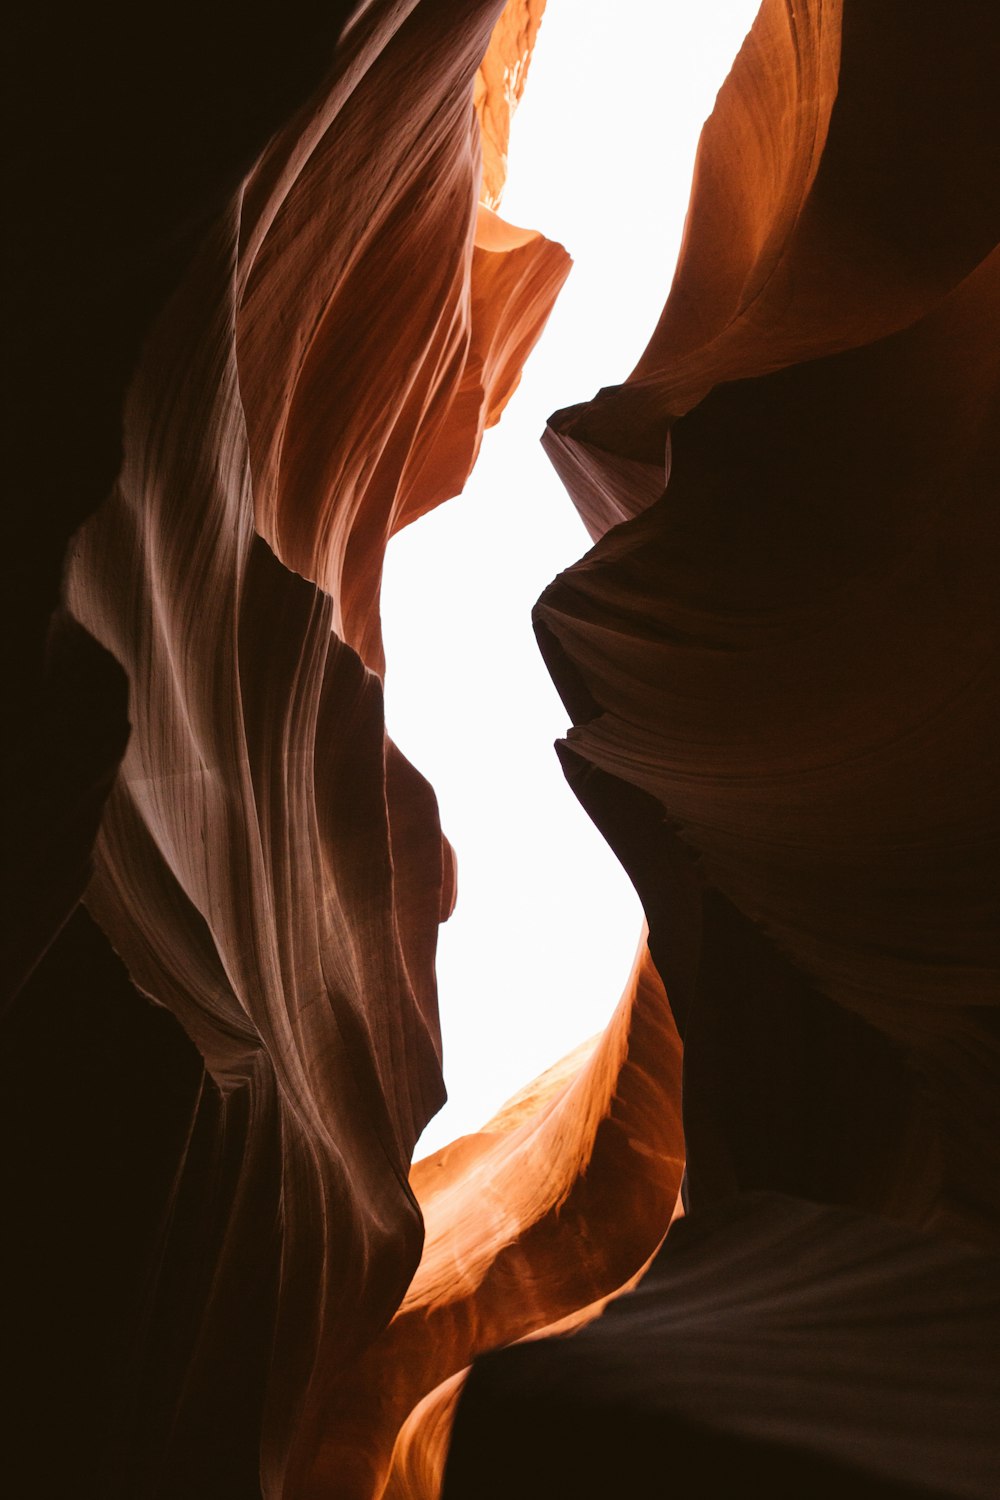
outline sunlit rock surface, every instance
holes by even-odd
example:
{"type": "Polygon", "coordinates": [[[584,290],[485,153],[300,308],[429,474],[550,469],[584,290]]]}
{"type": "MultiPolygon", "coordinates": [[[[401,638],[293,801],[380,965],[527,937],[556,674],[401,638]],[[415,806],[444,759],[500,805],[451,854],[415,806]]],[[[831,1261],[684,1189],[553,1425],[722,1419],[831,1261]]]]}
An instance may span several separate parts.
{"type": "MultiPolygon", "coordinates": [[[[467,1172],[496,1178],[500,1218],[482,1234],[457,1201],[436,1229],[429,1269],[410,1295],[408,1372],[392,1334],[377,1342],[405,1294],[421,1255],[423,1220],[407,1177],[414,1141],[443,1098],[433,967],[436,928],[453,903],[454,869],[430,788],[384,736],[378,606],[381,559],[392,531],[462,488],[486,426],[498,419],[570,265],[563,248],[503,222],[480,197],[480,113],[486,122],[487,197],[497,202],[509,121],[542,7],[515,6],[490,43],[499,5],[362,6],[333,47],[335,27],[312,28],[327,62],[290,74],[276,135],[252,120],[195,205],[182,196],[191,154],[160,141],[167,205],[137,252],[143,292],[122,312],[108,274],[93,321],[118,310],[123,331],[107,345],[107,389],[83,388],[103,444],[51,550],[93,509],[69,548],[63,595],[73,618],[53,631],[42,687],[50,686],[38,800],[59,789],[57,836],[28,817],[25,834],[43,897],[19,935],[32,976],[11,1021],[30,1124],[30,1073],[45,1070],[56,1102],[35,1128],[40,1191],[22,1183],[24,1214],[42,1243],[67,1390],[77,1384],[75,1468],[109,1494],[378,1494],[399,1425],[422,1396],[479,1351],[610,1294],[646,1260],[668,1224],[681,1171],[677,1037],[659,980],[643,957],[616,1024],[557,1103],[536,1092],[520,1164],[510,1159],[511,1122],[483,1136],[467,1172]],[[64,686],[66,654],[89,674],[92,750],[70,757],[64,740],[81,708],[64,686]],[[574,1249],[594,1191],[616,1231],[586,1255],[574,1249]],[[632,1017],[664,1057],[645,1098],[640,1057],[627,1043],[632,1017]],[[648,1139],[648,1157],[621,1171],[636,1116],[648,1139]],[[180,246],[166,273],[145,263],[171,234],[180,246]],[[456,1326],[428,1329],[424,1304],[445,1302],[456,1326]],[[85,908],[74,911],[100,817],[85,908]],[[622,1209],[650,1187],[645,1214],[622,1209]]],[[[91,228],[111,235],[99,174],[91,228]]],[[[60,1470],[54,1450],[35,1457],[43,1485],[60,1470]]]]}
{"type": "MultiPolygon", "coordinates": [[[[377,1461],[332,1419],[331,1402],[403,1296],[421,1251],[421,1218],[406,1179],[413,1143],[442,1099],[433,965],[435,931],[453,901],[453,869],[430,789],[384,737],[377,605],[380,559],[392,529],[462,488],[486,423],[496,420],[569,265],[562,249],[478,210],[479,129],[470,94],[498,7],[477,5],[456,29],[439,6],[367,10],[343,38],[330,82],[273,141],[214,226],[146,344],[125,405],[125,455],[117,488],[74,544],[67,591],[72,612],[128,671],[133,735],[103,822],[87,904],[141,990],[171,1010],[199,1051],[220,1101],[219,1133],[236,1158],[225,1236],[204,1269],[230,1298],[261,1225],[275,1224],[256,1296],[272,1298],[273,1342],[264,1379],[260,1466],[266,1493],[368,1495],[378,1483],[377,1461]]],[[[204,1327],[175,1400],[201,1418],[226,1333],[209,1292],[204,1327]]],[[[367,1442],[391,1445],[395,1431],[375,1430],[367,1442]]]]}
{"type": "Polygon", "coordinates": [[[690,1054],[686,1079],[692,1195],[704,1164],[706,1191],[768,1183],[767,1153],[785,1154],[781,1187],[820,1191],[860,1202],[990,1235],[1000,1212],[996,1134],[999,933],[992,884],[999,830],[995,772],[986,749],[998,732],[995,485],[1000,204],[996,168],[996,27],[986,7],[960,5],[947,22],[889,7],[765,4],[702,138],[681,259],[666,308],[639,367],[625,384],[553,419],[551,447],[573,493],[583,469],[582,508],[597,518],[595,494],[606,487],[605,524],[632,514],[546,592],[536,614],[543,641],[576,723],[565,744],[573,776],[614,778],[600,793],[614,842],[617,800],[651,797],[692,859],[675,877],[676,850],[653,857],[647,905],[666,905],[668,880],[686,883],[708,926],[698,944],[713,969],[673,985],[681,944],[659,939],[657,910],[648,910],[653,943],[674,1007],[713,1032],[711,1065],[690,1054]],[[815,1088],[829,1088],[831,1057],[857,1074],[848,1110],[886,1109],[894,1122],[865,1122],[851,1166],[840,1142],[781,1145],[815,1088]],[[648,464],[669,451],[667,493],[650,505],[647,483],[623,484],[623,462],[648,464]],[[720,956],[744,951],[771,1019],[765,1036],[742,994],[748,978],[720,956]]]}
{"type": "MultiPolygon", "coordinates": [[[[442,1396],[454,1388],[451,1379],[477,1353],[556,1324],[574,1325],[597,1315],[608,1297],[623,1287],[654,1253],[671,1220],[684,1167],[680,1117],[680,1045],[667,1000],[642,938],[629,983],[606,1031],[537,1080],[476,1134],[463,1138],[415,1165],[410,1179],[424,1215],[426,1238],[422,1262],[391,1327],[369,1354],[370,1385],[360,1384],[351,1395],[358,1425],[369,1419],[377,1392],[385,1401],[391,1389],[402,1416],[427,1392],[447,1381],[442,1396]]],[[[439,1471],[439,1401],[430,1398],[401,1435],[389,1494],[433,1494],[413,1471],[439,1471]]]]}
{"type": "Polygon", "coordinates": [[[569,780],[632,874],[647,911],[651,947],[683,1039],[687,1218],[637,1290],[578,1336],[500,1352],[475,1364],[457,1404],[445,1496],[653,1493],[666,1483],[697,1494],[991,1496],[1000,1485],[995,1413],[1000,1380],[1000,1087],[1000,813],[995,755],[1000,721],[997,482],[1000,441],[1000,174],[997,169],[999,25],[992,6],[970,3],[950,9],[766,1],[702,136],[682,251],[668,303],[630,379],[552,417],[544,442],[597,545],[545,591],[535,613],[539,641],[574,724],[560,750],[569,780]]]}
{"type": "Polygon", "coordinates": [[[657,1493],[661,1474],[680,1492],[721,1498],[743,1493],[789,1500],[899,1500],[943,1495],[985,1500],[995,1494],[1000,1465],[995,1432],[997,1340],[1000,1335],[999,1262],[951,1241],[903,1230],[883,1219],[770,1193],[752,1193],[695,1212],[675,1225],[641,1285],[572,1337],[526,1342],[475,1363],[460,1399],[444,1496],[537,1500],[555,1493],[602,1500],[607,1496],[657,1493]]]}

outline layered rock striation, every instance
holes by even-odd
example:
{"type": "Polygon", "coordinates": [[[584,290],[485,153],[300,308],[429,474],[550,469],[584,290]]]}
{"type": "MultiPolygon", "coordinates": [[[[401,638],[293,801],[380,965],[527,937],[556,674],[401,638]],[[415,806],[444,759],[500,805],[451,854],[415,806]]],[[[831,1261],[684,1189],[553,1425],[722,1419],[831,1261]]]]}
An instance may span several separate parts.
{"type": "MultiPolygon", "coordinates": [[[[154,79],[129,143],[118,140],[112,76],[81,125],[98,154],[93,194],[77,193],[81,325],[99,378],[83,378],[75,490],[43,512],[38,575],[27,580],[38,644],[25,647],[25,736],[17,751],[19,867],[12,889],[20,992],[8,1023],[14,1128],[30,1138],[13,1196],[31,1233],[26,1260],[39,1286],[26,1342],[64,1348],[54,1399],[71,1410],[73,1473],[106,1494],[379,1495],[398,1431],[413,1406],[482,1350],[600,1304],[646,1261],[669,1223],[680,1179],[679,1044],[665,995],[644,947],[609,1033],[470,1139],[408,1176],[414,1141],[443,1098],[434,974],[435,932],[454,902],[454,867],[430,787],[384,734],[378,601],[382,556],[391,533],[462,488],[486,427],[498,420],[571,263],[562,248],[497,216],[510,116],[523,87],[541,6],[467,6],[458,26],[447,6],[371,7],[311,27],[312,57],[273,55],[279,85],[242,115],[227,89],[210,98],[208,65],[192,64],[191,134],[171,143],[154,79]],[[49,1077],[44,1110],[32,1079],[49,1077]],[[212,137],[199,160],[196,126],[212,137]]],[[[60,1483],[62,1454],[33,1454],[36,1482],[60,1483]]],[[[182,17],[165,50],[164,73],[191,40],[182,17]]],[[[247,59],[246,86],[269,69],[263,47],[247,59]]],[[[73,325],[46,338],[70,358],[73,325]]],[[[93,65],[114,73],[99,29],[93,65]]]]}
{"type": "MultiPolygon", "coordinates": [[[[47,627],[44,577],[33,591],[48,676],[25,670],[27,701],[41,713],[20,754],[32,800],[22,818],[20,973],[35,970],[13,1013],[11,1038],[27,1071],[47,1069],[55,1100],[41,1129],[26,1077],[15,1093],[45,1187],[20,1183],[22,1212],[40,1239],[39,1282],[52,1282],[68,1386],[84,1387],[76,1463],[107,1493],[375,1494],[400,1422],[425,1389],[417,1372],[399,1409],[354,1431],[330,1415],[403,1297],[420,1257],[423,1221],[407,1177],[414,1141],[443,1098],[433,965],[436,927],[451,909],[455,874],[431,790],[384,734],[378,604],[381,558],[391,532],[462,488],[485,427],[498,419],[570,265],[563,248],[503,222],[480,197],[482,115],[491,201],[501,190],[505,125],[522,84],[541,6],[514,5],[491,40],[501,7],[424,5],[371,7],[311,26],[307,46],[273,54],[272,111],[199,96],[203,61],[182,17],[165,57],[192,43],[190,113],[215,132],[200,161],[183,130],[173,150],[155,88],[124,145],[108,98],[83,111],[83,140],[110,147],[89,201],[80,186],[82,321],[102,379],[83,389],[91,423],[74,500],[47,517],[50,575],[70,530],[96,506],[69,546],[59,620],[47,627]],[[118,288],[84,230],[109,241],[132,209],[118,288]],[[86,739],[73,755],[59,735],[83,719],[86,739]],[[154,1060],[148,1092],[132,1088],[154,1060]],[[82,1037],[92,1078],[79,1077],[82,1037]]],[[[481,1347],[469,1336],[432,1364],[432,1385],[481,1347]]]]}
{"type": "Polygon", "coordinates": [[[25,1339],[20,1388],[63,1436],[25,1449],[32,1488],[118,1496],[427,1497],[440,1493],[456,1410],[448,1496],[642,1484],[643,1461],[725,1491],[730,1461],[795,1493],[990,1493],[989,1382],[996,1378],[998,1172],[997,661],[998,204],[995,19],[985,2],[958,0],[945,13],[841,0],[765,1],[702,137],[682,255],[663,314],[632,377],[551,419],[544,442],[596,544],[546,591],[535,612],[539,642],[574,724],[559,750],[570,782],[631,873],[649,918],[629,983],[608,1029],[514,1099],[492,1122],[411,1169],[414,1141],[443,1098],[433,956],[456,878],[432,789],[385,735],[378,600],[383,552],[392,533],[461,489],[570,268],[563,248],[499,218],[508,132],[542,14],[535,0],[376,4],[292,8],[258,31],[224,7],[208,19],[172,12],[152,53],[117,6],[48,40],[20,19],[21,113],[38,121],[18,159],[17,308],[12,603],[10,986],[4,1090],[25,1339]],[[685,1169],[690,1223],[665,1239],[685,1169]],[[855,1394],[867,1381],[881,1392],[867,1428],[855,1394]],[[557,1449],[586,1426],[572,1469],[557,1449]],[[940,1431],[960,1407],[960,1443],[940,1431]]]}
{"type": "Polygon", "coordinates": [[[552,417],[544,443],[597,544],[544,592],[535,612],[538,639],[574,724],[559,751],[571,783],[630,871],[648,914],[650,945],[682,1037],[687,1220],[668,1239],[639,1288],[574,1339],[535,1342],[479,1360],[458,1402],[444,1495],[657,1493],[667,1483],[697,1494],[989,1497],[1000,1483],[995,1421],[1000,1333],[997,1172],[1000,963],[998,740],[1000,367],[998,361],[1000,190],[996,76],[1000,34],[990,6],[964,3],[946,14],[896,5],[764,3],[702,135],[683,247],[669,297],[645,354],[628,380],[552,417]]]}
{"type": "Polygon", "coordinates": [[[535,613],[543,645],[576,724],[564,746],[571,776],[593,785],[598,817],[644,891],[654,951],[676,1012],[705,1034],[705,1049],[689,1050],[685,1098],[693,1195],[703,1168],[706,1191],[769,1185],[864,1204],[992,1240],[997,1222],[995,1136],[999,927],[990,887],[998,836],[997,782],[987,746],[996,743],[998,615],[991,583],[1000,537],[994,512],[999,376],[995,337],[1000,209],[994,152],[996,27],[982,6],[959,6],[948,20],[893,7],[764,4],[702,137],[682,251],[667,306],[630,380],[552,418],[546,443],[599,544],[546,591],[535,613]],[[664,825],[660,849],[629,847],[636,798],[664,825]],[[666,907],[681,901],[702,911],[683,937],[666,907]]]}

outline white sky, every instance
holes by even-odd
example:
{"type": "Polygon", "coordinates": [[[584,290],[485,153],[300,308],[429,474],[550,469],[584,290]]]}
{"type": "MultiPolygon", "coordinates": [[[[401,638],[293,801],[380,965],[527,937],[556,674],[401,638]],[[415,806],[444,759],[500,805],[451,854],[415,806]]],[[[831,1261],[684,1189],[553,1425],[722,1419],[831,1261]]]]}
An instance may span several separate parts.
{"type": "Polygon", "coordinates": [[[606,0],[548,0],[522,104],[513,125],[502,217],[564,243],[576,263],[500,426],[489,433],[465,493],[400,533],[388,549],[382,592],[388,732],[437,790],[444,830],[458,853],[459,891],[456,912],[440,931],[438,971],[448,1103],[426,1130],[415,1155],[421,1156],[482,1125],[510,1095],[607,1023],[628,975],[643,917],[631,884],[565,783],[552,747],[568,721],[535,646],[529,611],[549,580],[584,554],[590,541],[538,443],[547,415],[624,378],[640,356],[665,301],[682,231],[698,134],[758,8],[759,0],[617,0],[612,21],[606,0]]]}

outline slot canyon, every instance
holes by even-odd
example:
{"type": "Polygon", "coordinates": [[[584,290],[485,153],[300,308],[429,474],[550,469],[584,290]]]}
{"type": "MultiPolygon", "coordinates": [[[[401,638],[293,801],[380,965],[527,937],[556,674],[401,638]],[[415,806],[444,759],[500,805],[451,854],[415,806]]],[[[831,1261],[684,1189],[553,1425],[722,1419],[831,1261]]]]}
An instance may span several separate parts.
{"type": "MultiPolygon", "coordinates": [[[[112,0],[94,10],[25,8],[10,22],[9,311],[3,1074],[10,1495],[111,1500],[731,1500],[996,1500],[1000,1480],[1000,16],[992,0],[764,0],[701,131],[677,266],[665,268],[637,365],[594,395],[570,387],[541,445],[591,541],[542,591],[531,616],[539,655],[564,705],[561,775],[635,888],[645,918],[631,970],[603,1031],[521,1086],[488,1121],[427,1153],[416,1145],[445,1098],[435,953],[461,881],[433,786],[387,734],[380,594],[389,539],[461,494],[570,276],[573,248],[502,217],[511,121],[525,89],[546,0],[296,0],[255,13],[226,0],[145,14],[112,0]]],[[[475,794],[502,808],[507,787],[483,759],[475,794]]],[[[518,951],[502,911],[491,943],[518,951]]],[[[654,174],[665,140],[640,143],[654,174]]]]}

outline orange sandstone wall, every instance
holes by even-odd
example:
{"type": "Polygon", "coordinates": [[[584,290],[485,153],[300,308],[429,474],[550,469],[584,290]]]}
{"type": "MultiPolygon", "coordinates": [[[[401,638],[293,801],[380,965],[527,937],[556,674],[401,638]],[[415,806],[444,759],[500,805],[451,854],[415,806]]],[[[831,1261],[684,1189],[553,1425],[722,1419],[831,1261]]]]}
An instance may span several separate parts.
{"type": "Polygon", "coordinates": [[[644,893],[653,949],[686,1038],[685,1104],[692,1196],[763,1184],[874,1207],[986,1239],[996,1237],[1000,930],[989,890],[1000,830],[994,773],[986,750],[998,734],[996,568],[998,258],[996,25],[980,4],[942,15],[908,7],[766,1],[721,93],[700,144],[684,241],[669,298],[643,357],[628,380],[552,417],[545,443],[598,544],[544,593],[535,613],[542,642],[575,724],[564,745],[565,762],[644,893]],[[665,828],[657,851],[636,837],[637,808],[665,828]]]}
{"type": "Polygon", "coordinates": [[[534,1338],[478,1356],[465,1376],[426,1398],[399,1436],[397,1494],[463,1500],[658,1494],[992,1498],[1000,1486],[995,1394],[1000,1387],[1000,919],[1000,808],[995,749],[1000,732],[997,481],[1000,476],[1000,117],[1000,23],[986,0],[941,7],[839,0],[766,0],[702,135],[682,251],[665,308],[630,378],[552,416],[544,442],[596,544],[545,590],[535,610],[537,636],[573,724],[559,750],[568,779],[629,870],[647,912],[650,949],[682,1038],[686,1211],[637,1287],[569,1337],[534,1338]]]}
{"type": "MultiPolygon", "coordinates": [[[[522,89],[541,5],[477,3],[462,11],[426,0],[320,19],[295,16],[309,60],[271,48],[285,88],[267,92],[268,46],[250,52],[244,77],[210,89],[215,35],[197,38],[180,15],[133,106],[133,138],[121,142],[116,55],[104,30],[66,40],[65,71],[93,56],[94,101],[81,100],[80,142],[94,141],[91,195],[67,173],[85,302],[80,315],[101,379],[79,379],[79,494],[44,535],[50,573],[73,526],[59,595],[37,589],[43,720],[18,748],[25,788],[22,971],[36,967],[19,1000],[11,1036],[28,1066],[13,1093],[36,1116],[30,1069],[46,1069],[54,1099],[35,1136],[53,1143],[48,1190],[27,1172],[24,1201],[47,1246],[38,1270],[77,1394],[76,1470],[112,1494],[368,1495],[381,1493],[398,1427],[421,1397],[478,1351],[615,1290],[642,1263],[668,1223],[680,1173],[676,1036],[660,983],[644,961],[611,1031],[581,1072],[535,1098],[532,1124],[493,1128],[415,1185],[434,1223],[422,1272],[388,1332],[420,1260],[425,1224],[408,1172],[414,1141],[443,1098],[434,975],[435,936],[454,899],[454,868],[430,788],[384,735],[378,602],[382,555],[391,533],[462,488],[486,426],[498,421],[571,263],[563,248],[497,217],[510,116],[522,89]],[[158,68],[180,89],[190,48],[189,138],[163,127],[158,68]],[[495,1181],[500,1221],[478,1229],[471,1211],[486,1177],[495,1181]],[[60,749],[58,733],[90,716],[95,727],[80,756],[60,749]],[[578,1253],[591,1214],[619,1221],[608,1242],[578,1253]],[[647,1187],[653,1196],[639,1222],[621,1209],[647,1187]],[[243,104],[239,87],[263,89],[268,109],[243,104]]],[[[50,338],[69,370],[79,353],[73,324],[50,338]]],[[[56,1479],[58,1454],[39,1453],[35,1480],[56,1479]]],[[[40,232],[32,249],[44,271],[49,247],[40,232]]]]}
{"type": "MultiPolygon", "coordinates": [[[[684,1166],[694,1217],[754,1188],[874,1213],[977,1243],[996,1240],[997,923],[989,886],[996,853],[997,462],[995,73],[984,7],[766,1],[702,136],[684,244],[665,312],[630,379],[552,417],[544,441],[596,543],[538,602],[537,635],[574,723],[560,752],[569,781],[632,873],[650,925],[611,1025],[470,1136],[410,1169],[414,1141],[443,1098],[433,958],[456,878],[431,788],[385,736],[378,603],[383,552],[392,533],[461,489],[570,268],[563,248],[498,218],[510,117],[523,89],[541,5],[381,0],[354,8],[295,6],[257,34],[224,6],[209,21],[172,11],[153,57],[115,9],[50,41],[20,19],[27,135],[18,195],[15,441],[15,644],[10,974],[20,991],[6,1024],[13,1176],[27,1332],[45,1408],[64,1412],[63,1442],[30,1450],[34,1489],[89,1482],[109,1496],[419,1497],[436,1495],[463,1370],[486,1350],[584,1325],[601,1344],[604,1304],[635,1281],[668,1230],[684,1166]]],[[[797,1236],[797,1211],[734,1217],[725,1255],[748,1233],[770,1278],[769,1235],[797,1236]]]]}
{"type": "Polygon", "coordinates": [[[486,426],[498,421],[571,263],[563,248],[497,217],[510,115],[521,90],[541,7],[474,5],[462,17],[426,3],[368,7],[348,20],[328,72],[225,196],[144,341],[124,397],[122,461],[111,493],[72,540],[64,584],[70,613],[126,672],[131,733],[96,839],[85,908],[125,967],[115,975],[177,1021],[196,1088],[166,1193],[134,1310],[125,1315],[131,1388],[114,1392],[103,1482],[111,1493],[191,1492],[235,1482],[235,1453],[269,1496],[380,1495],[398,1428],[419,1400],[481,1350],[551,1323],[615,1292],[649,1256],[668,1224],[680,1181],[679,1044],[662,987],[643,947],[615,1023],[593,1053],[487,1129],[407,1177],[414,1141],[443,1098],[434,975],[435,932],[454,902],[454,867],[430,787],[384,735],[378,602],[382,556],[391,533],[462,489],[486,426]],[[487,1183],[497,1213],[481,1215],[487,1183]]]}

